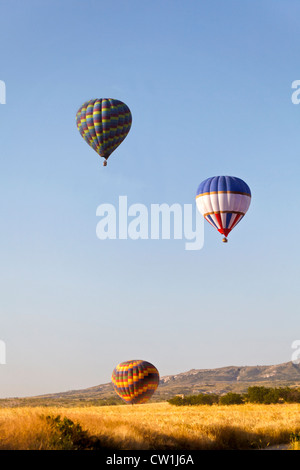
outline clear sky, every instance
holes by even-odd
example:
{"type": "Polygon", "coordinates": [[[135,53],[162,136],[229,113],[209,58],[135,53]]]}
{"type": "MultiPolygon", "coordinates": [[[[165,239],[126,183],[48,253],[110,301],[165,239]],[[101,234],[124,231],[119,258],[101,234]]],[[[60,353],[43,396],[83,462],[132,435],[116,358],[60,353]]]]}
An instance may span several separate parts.
{"type": "Polygon", "coordinates": [[[1,0],[0,57],[0,79],[6,83],[6,104],[0,104],[1,206],[0,305],[0,339],[6,343],[6,365],[0,365],[0,397],[25,396],[83,388],[109,382],[112,370],[121,361],[136,358],[151,361],[163,375],[174,374],[196,368],[212,368],[233,365],[275,364],[291,360],[293,341],[300,338],[299,317],[299,188],[300,106],[291,103],[292,81],[299,79],[299,25],[300,5],[297,0],[171,0],[116,0],[112,2],[97,0],[1,0]],[[96,208],[103,203],[117,204],[119,195],[127,195],[129,204],[175,203],[194,204],[197,187],[207,177],[225,174],[243,178],[252,190],[252,203],[246,216],[229,236],[229,243],[222,244],[221,235],[206,222],[204,247],[198,251],[185,251],[183,240],[99,240],[96,235],[96,208]],[[133,123],[128,137],[111,156],[105,169],[98,155],[82,140],[75,123],[76,110],[89,98],[116,97],[131,108],[133,123]]]}

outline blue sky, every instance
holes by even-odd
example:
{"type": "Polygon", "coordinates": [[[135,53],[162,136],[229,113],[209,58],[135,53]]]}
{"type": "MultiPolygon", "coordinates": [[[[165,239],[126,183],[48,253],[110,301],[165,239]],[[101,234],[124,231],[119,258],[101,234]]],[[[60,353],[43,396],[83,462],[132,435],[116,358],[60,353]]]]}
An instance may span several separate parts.
{"type": "Polygon", "coordinates": [[[0,77],[6,84],[6,105],[0,105],[1,204],[0,339],[6,343],[7,354],[6,365],[0,365],[0,397],[34,395],[88,387],[108,382],[114,366],[125,359],[140,358],[152,362],[162,375],[179,373],[194,368],[211,368],[232,365],[275,364],[291,360],[293,340],[299,339],[298,300],[299,259],[298,236],[300,107],[291,102],[291,83],[299,78],[299,2],[266,0],[159,1],[45,0],[1,0],[0,77]],[[96,236],[96,208],[103,203],[117,204],[119,195],[127,195],[129,204],[173,203],[192,204],[199,183],[209,176],[227,174],[244,179],[252,190],[252,203],[244,219],[230,235],[228,245],[221,243],[221,236],[206,222],[203,250],[186,252],[183,240],[99,240],[96,236]],[[123,101],[131,108],[133,123],[128,137],[111,156],[105,169],[97,155],[82,139],[75,125],[75,113],[85,100],[110,96],[123,101]]]}

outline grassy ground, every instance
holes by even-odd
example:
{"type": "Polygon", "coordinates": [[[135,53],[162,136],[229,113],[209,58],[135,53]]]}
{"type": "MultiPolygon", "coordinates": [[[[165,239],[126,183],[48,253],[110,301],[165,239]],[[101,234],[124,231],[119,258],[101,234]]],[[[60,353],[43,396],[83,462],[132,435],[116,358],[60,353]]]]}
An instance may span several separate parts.
{"type": "Polygon", "coordinates": [[[292,444],[296,450],[300,433],[300,404],[263,405],[245,404],[247,405],[176,407],[166,403],[151,404],[128,406],[108,406],[79,408],[35,407],[6,408],[0,409],[0,449],[97,449],[104,448],[132,450],[137,449],[165,450],[180,449],[190,450],[195,449],[260,449],[281,444],[292,444]]]}

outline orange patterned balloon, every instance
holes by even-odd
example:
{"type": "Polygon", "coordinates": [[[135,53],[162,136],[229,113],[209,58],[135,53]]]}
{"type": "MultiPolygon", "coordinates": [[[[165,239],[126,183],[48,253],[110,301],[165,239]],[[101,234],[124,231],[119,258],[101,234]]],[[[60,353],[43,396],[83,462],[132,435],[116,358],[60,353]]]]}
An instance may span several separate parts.
{"type": "Polygon", "coordinates": [[[141,360],[133,360],[129,361],[123,362],[116,366],[111,377],[114,389],[119,396],[129,404],[133,404],[144,403],[149,400],[156,390],[159,383],[159,373],[155,366],[148,362],[141,360]]]}

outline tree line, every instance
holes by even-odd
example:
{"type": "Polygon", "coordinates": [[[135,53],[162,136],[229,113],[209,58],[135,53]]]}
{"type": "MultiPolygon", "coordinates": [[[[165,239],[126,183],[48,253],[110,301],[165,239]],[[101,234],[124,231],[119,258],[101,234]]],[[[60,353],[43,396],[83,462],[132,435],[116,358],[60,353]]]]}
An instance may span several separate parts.
{"type": "Polygon", "coordinates": [[[266,404],[287,403],[300,403],[300,389],[287,387],[271,388],[260,386],[253,386],[248,388],[247,393],[240,394],[238,393],[230,392],[224,395],[212,394],[203,394],[183,396],[176,396],[168,400],[168,403],[177,406],[208,405],[218,404],[221,405],[228,405],[250,403],[266,404]]]}

